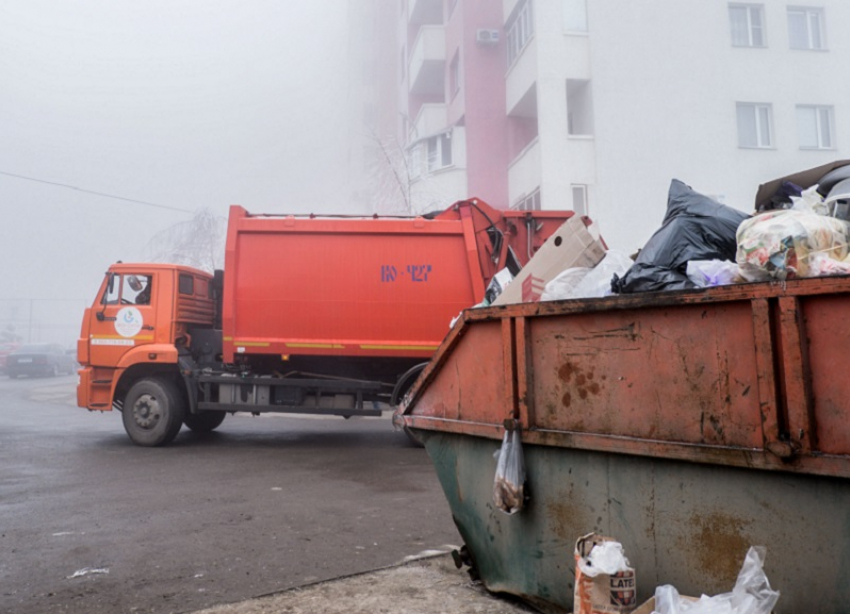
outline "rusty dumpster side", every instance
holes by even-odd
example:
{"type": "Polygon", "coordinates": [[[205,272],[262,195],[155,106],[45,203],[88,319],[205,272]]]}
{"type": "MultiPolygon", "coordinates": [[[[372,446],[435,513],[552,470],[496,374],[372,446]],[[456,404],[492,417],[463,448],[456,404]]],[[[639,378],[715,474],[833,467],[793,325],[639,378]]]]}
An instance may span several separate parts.
{"type": "Polygon", "coordinates": [[[429,450],[459,529],[488,588],[521,595],[545,611],[568,611],[572,606],[572,545],[577,537],[593,530],[619,538],[638,573],[638,599],[648,598],[657,584],[672,583],[684,592],[712,594],[730,590],[748,545],[768,546],[767,574],[782,594],[776,613],[846,613],[850,598],[850,502],[850,380],[846,358],[850,344],[850,277],[796,280],[781,284],[746,284],[706,290],[519,305],[468,311],[448,336],[403,403],[396,419],[419,435],[429,450]],[[507,419],[520,421],[533,502],[515,517],[494,510],[491,500],[496,451],[507,419]]]}

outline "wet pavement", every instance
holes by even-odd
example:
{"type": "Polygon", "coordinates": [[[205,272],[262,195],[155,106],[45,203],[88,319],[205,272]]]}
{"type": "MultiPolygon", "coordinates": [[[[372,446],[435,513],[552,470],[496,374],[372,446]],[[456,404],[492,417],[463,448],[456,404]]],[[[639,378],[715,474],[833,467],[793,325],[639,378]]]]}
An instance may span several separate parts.
{"type": "MultiPolygon", "coordinates": [[[[361,419],[229,416],[217,433],[203,437],[184,430],[170,448],[154,449],[135,447],[123,431],[119,413],[91,413],[75,407],[74,376],[12,380],[0,375],[0,612],[7,614],[91,614],[191,612],[384,568],[426,551],[461,542],[426,451],[410,446],[404,434],[393,431],[389,418],[361,419]]],[[[454,571],[455,577],[466,581],[465,573],[454,571]]]]}

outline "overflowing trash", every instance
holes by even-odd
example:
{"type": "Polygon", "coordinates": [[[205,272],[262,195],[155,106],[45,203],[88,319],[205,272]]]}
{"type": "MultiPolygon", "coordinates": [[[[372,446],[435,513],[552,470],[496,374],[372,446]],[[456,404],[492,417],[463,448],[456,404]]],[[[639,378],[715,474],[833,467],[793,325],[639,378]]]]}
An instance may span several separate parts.
{"type": "Polygon", "coordinates": [[[745,221],[738,230],[737,237],[738,244],[737,259],[741,274],[747,281],[785,280],[801,277],[813,277],[850,271],[850,264],[847,260],[850,237],[850,223],[830,216],[816,213],[811,209],[806,210],[792,209],[767,212],[745,221]]]}
{"type": "Polygon", "coordinates": [[[702,595],[699,599],[680,596],[675,587],[668,585],[656,587],[654,604],[639,608],[634,614],[642,614],[641,609],[648,612],[650,606],[653,614],[770,614],[779,598],[779,592],[772,589],[763,569],[765,554],[764,547],[750,547],[747,553],[736,582],[731,592],[713,596],[702,595]]]}
{"type": "Polygon", "coordinates": [[[634,263],[632,259],[624,253],[616,250],[609,250],[599,264],[594,267],[573,267],[565,270],[546,284],[540,299],[542,301],[587,298],[601,298],[613,294],[611,287],[611,279],[613,275],[624,275],[634,263]]]}
{"type": "Polygon", "coordinates": [[[687,276],[687,263],[694,260],[734,260],[737,248],[736,233],[740,224],[750,217],[746,214],[719,203],[697,192],[679,180],[674,179],[669,188],[667,211],[661,227],[650,239],[638,255],[633,265],[624,276],[614,275],[611,283],[613,291],[619,294],[639,292],[690,289],[698,287],[687,276]]]}
{"type": "MultiPolygon", "coordinates": [[[[755,214],[750,216],[696,192],[679,180],[672,180],[668,197],[668,208],[662,225],[639,253],[632,267],[624,274],[616,272],[611,276],[612,291],[619,294],[638,292],[690,289],[760,281],[784,281],[797,278],[850,274],[850,161],[844,160],[794,174],[760,186],[756,200],[755,214]]],[[[562,274],[568,280],[576,274],[566,271],[562,274]]]]}
{"type": "Polygon", "coordinates": [[[522,447],[520,429],[513,428],[505,430],[501,448],[496,452],[497,466],[494,483],[493,501],[496,508],[508,514],[513,514],[524,509],[527,492],[526,485],[526,474],[522,447]]]}
{"type": "Polygon", "coordinates": [[[702,288],[733,284],[745,281],[741,274],[739,266],[735,262],[716,260],[692,260],[687,263],[686,272],[687,276],[696,287],[702,288]]]}

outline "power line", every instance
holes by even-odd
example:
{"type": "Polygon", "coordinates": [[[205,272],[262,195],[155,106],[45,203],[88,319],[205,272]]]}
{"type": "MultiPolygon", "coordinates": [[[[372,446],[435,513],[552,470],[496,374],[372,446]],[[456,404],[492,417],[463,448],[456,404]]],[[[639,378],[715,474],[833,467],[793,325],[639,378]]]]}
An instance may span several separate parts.
{"type": "Polygon", "coordinates": [[[62,187],[77,191],[105,197],[169,210],[193,214],[195,212],[190,210],[171,206],[133,199],[111,194],[90,190],[67,184],[51,181],[25,176],[0,170],[0,174],[35,182],[62,187]]]}

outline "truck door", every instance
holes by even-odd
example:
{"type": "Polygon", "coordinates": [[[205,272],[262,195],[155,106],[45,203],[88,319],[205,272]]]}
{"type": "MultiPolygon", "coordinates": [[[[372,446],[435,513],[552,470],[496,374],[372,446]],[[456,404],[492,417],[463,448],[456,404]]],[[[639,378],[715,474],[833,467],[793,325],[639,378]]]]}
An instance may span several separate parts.
{"type": "Polygon", "coordinates": [[[154,337],[156,311],[154,307],[157,293],[157,279],[155,275],[142,273],[121,273],[109,272],[98,300],[92,308],[90,326],[90,364],[94,366],[114,367],[125,353],[136,346],[153,343],[154,337]]]}

